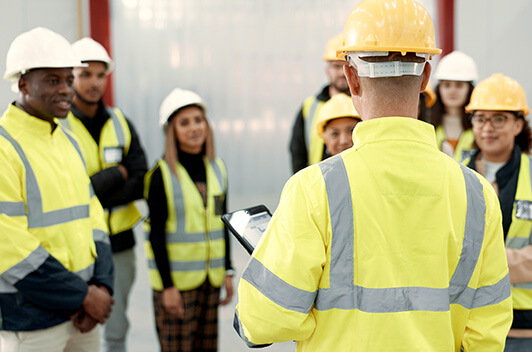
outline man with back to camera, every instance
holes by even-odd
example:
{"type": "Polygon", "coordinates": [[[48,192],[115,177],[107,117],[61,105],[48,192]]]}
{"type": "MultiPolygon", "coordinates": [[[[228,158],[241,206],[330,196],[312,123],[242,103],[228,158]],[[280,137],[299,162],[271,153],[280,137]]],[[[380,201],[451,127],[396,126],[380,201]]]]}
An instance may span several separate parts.
{"type": "Polygon", "coordinates": [[[340,33],[329,40],[326,46],[323,58],[327,64],[326,69],[326,73],[329,80],[329,84],[323,88],[318,95],[307,97],[304,101],[296,117],[292,131],[290,146],[292,169],[293,173],[322,160],[327,156],[324,144],[321,138],[316,134],[316,125],[321,107],[333,96],[340,93],[344,93],[349,94],[347,83],[343,71],[343,67],[345,62],[336,58],[336,51],[342,43],[342,34],[340,33]]]}
{"type": "Polygon", "coordinates": [[[107,223],[109,227],[115,272],[114,289],[115,306],[102,331],[102,351],[126,352],[126,339],[129,323],[126,315],[129,295],[135,277],[136,261],[134,249],[135,241],[133,228],[141,218],[141,214],[133,202],[143,198],[143,179],[147,169],[146,157],[137,134],[130,120],[125,118],[120,109],[107,107],[102,101],[108,77],[114,68],[114,64],[104,47],[99,43],[90,38],[84,38],[71,45],[77,59],[89,66],[74,68],[74,96],[70,115],[63,121],[63,125],[78,137],[87,163],[87,168],[96,195],[104,207],[107,223]]]}
{"type": "Polygon", "coordinates": [[[352,148],[294,175],[286,184],[278,208],[240,281],[234,325],[241,338],[250,346],[293,340],[297,340],[297,351],[502,351],[512,318],[509,278],[502,233],[501,214],[494,190],[486,180],[437,150],[434,127],[417,119],[419,95],[428,83],[431,70],[428,58],[441,52],[435,45],[433,24],[426,10],[414,0],[366,0],[359,3],[350,14],[344,29],[345,44],[339,53],[348,63],[344,69],[355,107],[363,121],[354,128],[352,148]]]}
{"type": "Polygon", "coordinates": [[[104,322],[111,312],[112,299],[113,271],[110,246],[102,208],[92,189],[77,139],[57,125],[57,119],[65,118],[69,112],[73,94],[72,81],[72,68],[84,65],[74,55],[68,41],[60,35],[46,28],[39,27],[19,35],[12,43],[7,54],[5,78],[15,84],[19,92],[16,101],[10,104],[0,120],[0,261],[0,351],[5,352],[36,351],[59,352],[91,352],[99,350],[99,330],[95,324],[104,322]]]}

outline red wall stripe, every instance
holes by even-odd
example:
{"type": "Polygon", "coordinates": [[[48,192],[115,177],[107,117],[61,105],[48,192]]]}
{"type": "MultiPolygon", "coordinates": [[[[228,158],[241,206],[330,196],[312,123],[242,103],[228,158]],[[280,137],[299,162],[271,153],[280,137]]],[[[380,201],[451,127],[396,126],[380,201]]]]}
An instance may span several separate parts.
{"type": "MultiPolygon", "coordinates": [[[[111,36],[110,5],[109,0],[89,0],[89,7],[90,29],[90,37],[102,44],[106,49],[111,57],[113,59],[111,36]]],[[[114,106],[113,83],[113,75],[109,75],[106,90],[103,100],[107,105],[114,106]]]]}
{"type": "Polygon", "coordinates": [[[438,46],[442,49],[442,53],[440,58],[453,51],[454,49],[454,10],[455,0],[437,0],[438,26],[438,46]]]}

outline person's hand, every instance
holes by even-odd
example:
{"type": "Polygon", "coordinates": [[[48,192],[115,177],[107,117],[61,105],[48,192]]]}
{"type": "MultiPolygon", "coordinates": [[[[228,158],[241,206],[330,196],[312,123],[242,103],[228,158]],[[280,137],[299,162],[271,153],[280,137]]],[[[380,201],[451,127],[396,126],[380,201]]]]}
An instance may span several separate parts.
{"type": "Polygon", "coordinates": [[[124,165],[120,164],[119,163],[118,168],[121,173],[124,180],[127,180],[128,178],[129,177],[127,168],[124,165]]]}
{"type": "Polygon", "coordinates": [[[232,299],[234,292],[232,280],[232,276],[228,275],[226,275],[224,282],[225,289],[226,293],[225,299],[219,303],[221,304],[219,305],[227,305],[232,299]]]}
{"type": "Polygon", "coordinates": [[[73,319],[74,326],[79,329],[81,333],[85,333],[90,331],[96,326],[98,322],[93,318],[87,314],[82,310],[80,310],[75,314],[71,316],[72,321],[73,319]]]}
{"type": "Polygon", "coordinates": [[[113,298],[109,294],[107,290],[98,287],[94,285],[89,285],[89,289],[85,298],[82,306],[84,311],[98,322],[103,324],[110,314],[112,309],[111,307],[114,302],[113,298]]]}
{"type": "Polygon", "coordinates": [[[181,294],[178,289],[172,286],[163,290],[162,295],[162,302],[164,310],[169,314],[176,317],[180,319],[184,319],[184,314],[185,312],[184,305],[181,294]]]}

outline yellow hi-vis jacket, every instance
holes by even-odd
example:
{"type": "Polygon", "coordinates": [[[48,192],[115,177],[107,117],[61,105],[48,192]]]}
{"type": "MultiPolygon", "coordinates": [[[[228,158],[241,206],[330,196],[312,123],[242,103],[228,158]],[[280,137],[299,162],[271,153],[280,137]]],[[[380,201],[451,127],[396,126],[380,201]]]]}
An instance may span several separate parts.
{"type": "MultiPolygon", "coordinates": [[[[458,141],[458,143],[454,151],[454,159],[459,162],[463,160],[463,153],[468,151],[473,148],[474,138],[474,134],[472,129],[466,129],[461,135],[458,141]]],[[[447,139],[443,126],[438,126],[436,129],[436,143],[439,149],[442,150],[442,146],[443,142],[447,139]]]]}
{"type": "Polygon", "coordinates": [[[318,136],[316,126],[321,108],[326,102],[318,100],[314,95],[310,97],[306,98],[303,104],[302,111],[305,129],[305,139],[308,150],[308,165],[312,165],[321,161],[323,156],[324,144],[323,140],[318,136]]]}
{"type": "MultiPolygon", "coordinates": [[[[521,249],[531,244],[532,228],[532,173],[530,169],[532,166],[531,158],[523,153],[521,156],[521,160],[517,186],[512,214],[512,222],[509,229],[506,240],[506,247],[514,249],[521,249]]],[[[512,297],[514,309],[523,310],[532,310],[532,282],[512,284],[512,297]]]]}
{"type": "MultiPolygon", "coordinates": [[[[147,173],[145,191],[149,190],[150,178],[155,169],[160,168],[162,175],[167,200],[168,216],[166,227],[166,235],[168,258],[170,262],[171,277],[175,287],[179,290],[190,290],[198,287],[208,278],[212,286],[220,287],[225,277],[225,249],[224,226],[221,220],[221,214],[217,214],[216,203],[221,204],[225,198],[227,187],[227,176],[225,166],[221,159],[209,160],[204,156],[207,182],[207,205],[205,209],[201,194],[183,166],[177,162],[176,168],[179,179],[172,174],[165,160],[159,160],[154,169],[147,173]]],[[[156,265],[152,248],[148,238],[150,230],[149,222],[145,222],[146,241],[145,250],[148,262],[150,281],[154,290],[162,290],[163,286],[161,278],[156,265]]]]}
{"type": "Polygon", "coordinates": [[[234,325],[244,341],[251,345],[297,340],[297,351],[461,351],[502,351],[512,318],[509,277],[503,240],[500,209],[494,190],[482,177],[437,150],[433,126],[412,118],[389,117],[374,119],[358,124],[354,131],[352,148],[294,175],[285,186],[277,209],[240,280],[234,325]]]}
{"type": "MultiPolygon", "coordinates": [[[[65,120],[61,120],[61,124],[66,128],[72,131],[80,141],[83,153],[86,161],[88,174],[91,176],[100,171],[107,168],[118,165],[122,160],[123,156],[127,155],[131,142],[131,133],[127,122],[121,111],[117,108],[107,108],[110,117],[105,123],[101,131],[99,143],[97,143],[83,124],[71,111],[65,120]]],[[[109,215],[109,209],[105,209],[106,222],[110,225],[110,234],[117,234],[133,228],[141,219],[142,215],[133,201],[126,205],[118,207],[113,207],[109,215]]]]}
{"type": "Polygon", "coordinates": [[[75,137],[58,127],[52,132],[50,123],[30,115],[11,104],[0,120],[0,215],[0,330],[25,331],[42,329],[56,325],[68,320],[70,315],[80,308],[87,292],[87,282],[103,284],[112,289],[112,261],[108,235],[103,216],[103,209],[95,196],[75,137]]]}

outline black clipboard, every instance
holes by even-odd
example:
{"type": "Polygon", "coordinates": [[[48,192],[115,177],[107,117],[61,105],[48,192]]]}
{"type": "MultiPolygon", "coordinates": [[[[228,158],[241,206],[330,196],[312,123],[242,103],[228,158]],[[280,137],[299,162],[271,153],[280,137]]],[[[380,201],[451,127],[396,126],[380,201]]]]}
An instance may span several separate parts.
{"type": "Polygon", "coordinates": [[[252,207],[239,210],[224,214],[221,218],[225,225],[229,230],[237,239],[247,251],[250,255],[258,243],[270,220],[272,215],[266,206],[262,205],[258,205],[252,207]]]}

